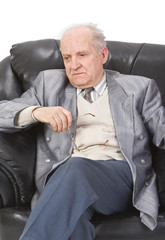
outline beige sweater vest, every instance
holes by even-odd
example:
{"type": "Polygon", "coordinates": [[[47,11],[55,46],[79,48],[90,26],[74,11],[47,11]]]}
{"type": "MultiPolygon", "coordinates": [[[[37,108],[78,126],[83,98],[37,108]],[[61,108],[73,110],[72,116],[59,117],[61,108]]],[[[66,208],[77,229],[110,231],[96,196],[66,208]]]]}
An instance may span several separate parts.
{"type": "Polygon", "coordinates": [[[94,160],[109,160],[107,159],[125,160],[120,150],[118,142],[116,137],[116,133],[113,121],[109,103],[108,92],[107,87],[103,95],[98,98],[97,100],[92,103],[87,102],[81,95],[82,94],[78,95],[77,104],[78,111],[77,124],[76,137],[75,142],[78,148],[78,151],[74,148],[73,152],[72,157],[83,157],[88,158],[94,160]],[[90,113],[96,116],[95,117],[91,115],[86,113],[90,113]]]}

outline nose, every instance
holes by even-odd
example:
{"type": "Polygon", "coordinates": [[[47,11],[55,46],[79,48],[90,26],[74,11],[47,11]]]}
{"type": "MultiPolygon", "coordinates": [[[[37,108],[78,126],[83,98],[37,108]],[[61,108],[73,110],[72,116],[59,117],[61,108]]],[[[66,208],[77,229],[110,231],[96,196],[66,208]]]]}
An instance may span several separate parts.
{"type": "Polygon", "coordinates": [[[80,66],[81,68],[81,65],[78,59],[76,58],[78,57],[72,57],[70,64],[71,64],[71,68],[74,70],[77,70],[80,66]]]}

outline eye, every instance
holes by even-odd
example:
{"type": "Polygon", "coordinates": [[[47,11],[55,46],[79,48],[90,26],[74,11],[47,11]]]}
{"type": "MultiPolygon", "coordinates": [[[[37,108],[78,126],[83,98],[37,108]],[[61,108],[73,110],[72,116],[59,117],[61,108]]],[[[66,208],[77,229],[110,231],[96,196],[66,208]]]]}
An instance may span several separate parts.
{"type": "Polygon", "coordinates": [[[87,52],[83,51],[79,51],[81,52],[78,52],[77,56],[82,57],[87,56],[87,52]]]}
{"type": "Polygon", "coordinates": [[[63,59],[66,61],[70,59],[70,57],[68,56],[63,56],[63,59]]]}
{"type": "Polygon", "coordinates": [[[87,54],[82,54],[84,53],[80,54],[80,56],[85,56],[87,54]]]}

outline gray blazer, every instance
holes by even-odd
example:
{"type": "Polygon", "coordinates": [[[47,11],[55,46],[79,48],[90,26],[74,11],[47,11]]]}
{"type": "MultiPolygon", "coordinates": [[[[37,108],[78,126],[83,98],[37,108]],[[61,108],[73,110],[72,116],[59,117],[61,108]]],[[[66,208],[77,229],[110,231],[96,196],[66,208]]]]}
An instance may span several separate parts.
{"type": "MultiPolygon", "coordinates": [[[[149,142],[151,138],[153,143],[160,148],[164,148],[165,128],[165,111],[161,104],[161,96],[154,81],[145,77],[122,75],[117,72],[106,70],[110,105],[115,125],[117,138],[120,146],[121,152],[129,163],[132,173],[134,185],[133,196],[133,205],[140,211],[142,222],[152,229],[156,226],[156,221],[158,213],[158,199],[156,187],[155,174],[152,168],[152,161],[149,142]]],[[[69,83],[64,70],[49,70],[40,73],[36,79],[33,86],[23,94],[20,98],[9,101],[4,101],[0,102],[0,131],[11,132],[20,130],[25,127],[19,127],[14,125],[14,119],[19,111],[27,107],[36,105],[47,106],[61,106],[67,109],[72,113],[72,117],[76,119],[76,89],[69,83]]],[[[67,130],[63,133],[56,133],[52,131],[51,126],[43,123],[43,127],[38,135],[37,149],[36,183],[39,195],[43,191],[47,175],[55,168],[70,157],[72,152],[72,142],[67,130]]],[[[76,133],[76,121],[74,121],[70,129],[75,136],[76,133]]]]}

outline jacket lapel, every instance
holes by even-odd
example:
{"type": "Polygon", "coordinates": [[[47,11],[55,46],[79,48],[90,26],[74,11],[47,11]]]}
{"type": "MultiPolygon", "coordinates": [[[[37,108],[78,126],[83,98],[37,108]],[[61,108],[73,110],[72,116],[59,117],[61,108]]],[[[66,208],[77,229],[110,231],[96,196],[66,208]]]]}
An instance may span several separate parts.
{"type": "Polygon", "coordinates": [[[133,113],[132,109],[133,99],[133,95],[128,96],[124,89],[121,86],[117,81],[116,78],[117,77],[119,73],[114,72],[110,72],[110,76],[108,73],[107,76],[107,80],[109,96],[110,105],[114,122],[115,127],[118,141],[120,146],[121,151],[125,157],[129,159],[132,158],[133,145],[134,137],[134,132],[133,125],[134,127],[133,118],[133,113]]]}
{"type": "Polygon", "coordinates": [[[76,123],[77,109],[76,104],[77,106],[77,95],[76,88],[74,88],[69,82],[68,84],[64,90],[63,94],[62,92],[60,99],[59,100],[60,107],[61,106],[66,109],[70,111],[72,115],[72,120],[73,118],[72,124],[70,128],[71,131],[75,136],[76,132],[76,123]]]}

